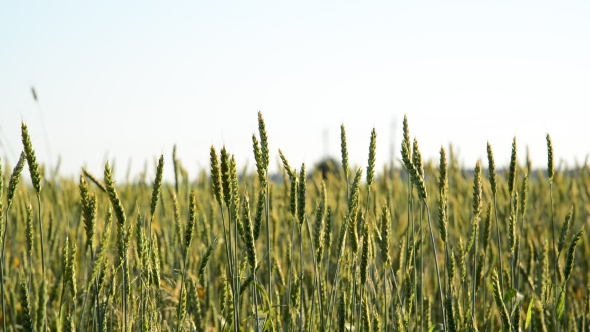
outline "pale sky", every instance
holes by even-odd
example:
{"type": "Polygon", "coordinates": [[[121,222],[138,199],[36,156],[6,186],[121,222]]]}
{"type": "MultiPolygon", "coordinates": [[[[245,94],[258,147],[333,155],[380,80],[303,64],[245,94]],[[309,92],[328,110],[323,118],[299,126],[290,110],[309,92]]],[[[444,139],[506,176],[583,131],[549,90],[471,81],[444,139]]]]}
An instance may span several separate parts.
{"type": "Polygon", "coordinates": [[[324,131],[327,135],[328,154],[340,159],[339,126],[346,125],[351,162],[365,167],[371,129],[376,127],[378,165],[390,160],[392,138],[395,145],[395,159],[399,159],[401,122],[405,113],[409,117],[411,135],[418,139],[424,158],[437,158],[440,145],[454,144],[464,165],[472,169],[478,158],[485,161],[487,140],[492,144],[498,166],[508,163],[512,137],[516,136],[520,158],[528,145],[536,168],[546,165],[546,132],[552,136],[556,158],[573,166],[576,159],[582,163],[590,149],[590,1],[388,1],[384,2],[338,1],[247,1],[142,1],[7,1],[0,3],[0,155],[13,165],[21,149],[20,120],[27,122],[40,162],[55,161],[60,154],[64,175],[78,175],[82,166],[101,176],[105,160],[116,160],[118,178],[124,177],[130,159],[134,176],[149,162],[149,174],[153,174],[156,157],[164,153],[170,178],[172,145],[177,144],[179,158],[193,176],[200,167],[208,167],[209,146],[225,146],[236,155],[238,166],[254,165],[250,136],[257,131],[257,112],[261,110],[266,122],[273,161],[281,148],[293,167],[317,162],[324,154],[324,131]],[[39,97],[39,109],[32,98],[30,87],[34,85],[39,97]]]}

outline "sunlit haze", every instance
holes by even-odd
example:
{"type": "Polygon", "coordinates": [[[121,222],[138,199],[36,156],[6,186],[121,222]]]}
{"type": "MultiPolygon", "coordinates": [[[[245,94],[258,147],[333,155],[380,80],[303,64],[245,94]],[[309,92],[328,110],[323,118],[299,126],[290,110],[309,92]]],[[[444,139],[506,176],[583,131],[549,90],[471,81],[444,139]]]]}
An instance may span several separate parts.
{"type": "MultiPolygon", "coordinates": [[[[411,136],[418,139],[424,158],[437,158],[440,146],[452,143],[465,167],[473,168],[478,158],[485,161],[487,140],[492,144],[498,166],[508,164],[512,138],[516,136],[521,162],[528,145],[535,168],[547,164],[545,134],[551,134],[557,159],[572,167],[583,162],[590,150],[590,2],[520,1],[460,2],[416,1],[358,2],[290,2],[116,1],[36,2],[8,1],[0,4],[0,156],[13,166],[22,146],[20,139],[21,120],[27,122],[40,162],[56,164],[61,155],[61,174],[78,175],[82,166],[100,175],[106,161],[115,161],[117,178],[123,177],[131,161],[132,174],[140,174],[147,161],[150,175],[160,153],[170,165],[173,145],[177,145],[179,159],[192,175],[208,165],[209,148],[225,146],[235,155],[239,166],[254,166],[251,137],[257,130],[257,111],[261,111],[266,122],[273,161],[271,169],[277,169],[279,147],[293,166],[315,163],[326,154],[340,159],[340,124],[346,126],[351,163],[365,167],[371,129],[376,127],[378,165],[400,157],[401,124],[404,114],[408,116],[411,136]],[[31,87],[37,91],[38,103],[32,98],[31,87]]],[[[166,177],[171,178],[172,168],[166,167],[166,177]]]]}

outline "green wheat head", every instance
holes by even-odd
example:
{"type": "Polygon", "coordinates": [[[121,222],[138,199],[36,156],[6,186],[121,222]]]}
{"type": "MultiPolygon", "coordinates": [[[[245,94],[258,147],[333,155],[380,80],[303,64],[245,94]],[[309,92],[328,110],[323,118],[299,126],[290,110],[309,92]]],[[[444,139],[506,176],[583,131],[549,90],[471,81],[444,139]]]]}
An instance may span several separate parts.
{"type": "Polygon", "coordinates": [[[40,195],[41,189],[41,175],[39,169],[39,165],[37,162],[36,157],[28,131],[26,124],[22,121],[21,127],[21,131],[22,141],[27,162],[29,169],[32,182],[34,188],[37,194],[40,195]]]}
{"type": "Polygon", "coordinates": [[[516,179],[516,172],[517,156],[517,152],[516,137],[514,137],[512,143],[512,149],[509,168],[508,187],[509,193],[511,194],[514,192],[516,179]]]}
{"type": "Polygon", "coordinates": [[[163,174],[164,162],[163,155],[161,155],[158,161],[158,164],[156,170],[156,177],[153,186],[151,201],[150,208],[150,215],[153,217],[155,213],[160,195],[161,188],[162,184],[162,178],[163,174]]]}
{"type": "Polygon", "coordinates": [[[489,180],[491,187],[492,192],[494,196],[497,194],[497,177],[495,165],[494,157],[491,145],[488,141],[487,146],[488,170],[489,174],[489,180]]]}
{"type": "Polygon", "coordinates": [[[13,170],[10,178],[8,187],[7,192],[7,202],[6,207],[7,211],[10,208],[13,201],[22,171],[24,167],[25,160],[26,160],[25,156],[25,152],[21,152],[20,156],[13,170]]]}
{"type": "Polygon", "coordinates": [[[554,172],[554,155],[552,143],[551,138],[549,134],[547,134],[546,137],[547,145],[548,161],[548,165],[547,169],[549,182],[553,182],[554,172]]]}
{"type": "Polygon", "coordinates": [[[348,179],[349,171],[348,151],[347,147],[346,136],[346,131],[344,126],[343,123],[340,127],[341,137],[341,152],[342,166],[345,180],[346,179],[348,179]]]}
{"type": "Polygon", "coordinates": [[[376,132],[374,127],[371,132],[371,137],[370,139],[369,152],[367,170],[366,176],[367,186],[369,186],[370,187],[373,181],[375,173],[376,155],[376,132]]]}

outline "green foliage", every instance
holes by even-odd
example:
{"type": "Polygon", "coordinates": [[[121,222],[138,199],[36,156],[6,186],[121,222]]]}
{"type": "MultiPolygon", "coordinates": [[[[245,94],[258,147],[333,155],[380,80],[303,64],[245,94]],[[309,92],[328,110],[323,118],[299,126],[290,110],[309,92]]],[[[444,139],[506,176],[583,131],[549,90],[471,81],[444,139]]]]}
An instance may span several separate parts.
{"type": "Polygon", "coordinates": [[[582,258],[590,255],[583,226],[590,216],[590,173],[587,165],[553,170],[553,147],[548,136],[550,186],[543,171],[518,166],[514,138],[510,163],[497,168],[488,142],[488,165],[477,162],[474,174],[459,164],[453,147],[442,148],[436,161],[424,160],[405,118],[400,165],[379,167],[376,163],[377,132],[372,129],[366,168],[351,163],[347,155],[366,155],[348,149],[344,124],[341,128],[341,164],[335,172],[291,168],[283,151],[271,151],[262,114],[258,114],[258,132],[253,137],[255,171],[243,170],[226,148],[194,152],[210,159],[210,169],[188,175],[175,155],[172,161],[176,178],[169,182],[163,174],[164,156],[152,168],[156,176],[152,186],[140,177],[116,183],[112,164],[104,165],[104,182],[84,169],[77,177],[43,178],[43,165],[36,159],[27,128],[22,127],[24,149],[10,177],[0,175],[0,220],[3,317],[7,330],[49,330],[138,331],[145,327],[154,331],[255,331],[257,324],[266,331],[292,331],[301,326],[311,331],[473,330],[494,331],[519,328],[543,330],[586,330],[590,312],[588,289],[590,262],[582,258]],[[564,220],[552,253],[552,218],[564,220]],[[280,182],[269,172],[269,164],[280,157],[280,182]],[[18,181],[26,162],[31,172],[31,181],[18,181]],[[131,236],[137,240],[137,250],[129,250],[131,236]],[[127,214],[137,217],[137,223],[128,223],[127,214]],[[48,231],[46,243],[39,232],[48,231]],[[43,262],[42,248],[49,253],[43,262]],[[442,282],[436,278],[440,267],[442,282]]]}

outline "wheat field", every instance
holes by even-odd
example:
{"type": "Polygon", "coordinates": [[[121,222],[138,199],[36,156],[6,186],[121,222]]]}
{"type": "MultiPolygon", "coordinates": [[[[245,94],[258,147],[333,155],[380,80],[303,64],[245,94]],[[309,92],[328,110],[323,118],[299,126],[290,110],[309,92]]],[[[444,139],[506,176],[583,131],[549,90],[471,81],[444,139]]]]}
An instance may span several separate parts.
{"type": "Polygon", "coordinates": [[[83,168],[78,178],[59,177],[37,161],[26,124],[22,123],[22,153],[16,166],[0,163],[1,317],[3,331],[441,331],[587,331],[590,312],[588,248],[584,229],[590,214],[590,166],[555,169],[551,139],[547,134],[547,168],[532,169],[532,160],[519,165],[516,137],[511,147],[487,146],[487,160],[474,160],[471,165],[459,165],[452,148],[441,147],[439,160],[422,160],[417,139],[411,139],[408,118],[404,119],[400,166],[376,163],[377,132],[367,127],[367,160],[364,166],[349,165],[345,126],[341,125],[341,161],[316,165],[297,164],[278,148],[271,151],[262,113],[258,113],[258,131],[251,136],[256,172],[245,172],[225,147],[210,147],[210,169],[189,175],[174,151],[154,164],[155,178],[115,183],[111,165],[105,164],[103,174],[91,174],[83,168]],[[511,164],[496,168],[493,149],[511,149],[511,164]],[[162,180],[163,169],[174,169],[174,182],[162,180]],[[272,176],[268,172],[270,163],[279,163],[280,172],[272,176]]]}

